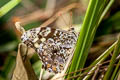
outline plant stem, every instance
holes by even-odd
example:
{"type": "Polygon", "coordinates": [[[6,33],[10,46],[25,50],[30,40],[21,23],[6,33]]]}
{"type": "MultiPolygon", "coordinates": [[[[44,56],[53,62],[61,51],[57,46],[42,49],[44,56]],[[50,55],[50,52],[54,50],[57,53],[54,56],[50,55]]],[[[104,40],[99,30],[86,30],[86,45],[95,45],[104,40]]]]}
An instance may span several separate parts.
{"type": "Polygon", "coordinates": [[[114,66],[115,61],[116,63],[116,58],[119,54],[120,49],[119,51],[120,47],[120,37],[119,37],[117,45],[115,47],[111,60],[106,73],[103,79],[103,80],[107,80],[111,78],[110,77],[112,73],[114,66]]]}
{"type": "Polygon", "coordinates": [[[112,75],[111,80],[114,80],[115,76],[117,73],[120,66],[120,59],[112,75]]]}
{"type": "Polygon", "coordinates": [[[106,59],[113,50],[116,44],[117,44],[117,40],[113,45],[108,48],[110,49],[108,49],[100,56],[89,66],[95,66],[91,69],[88,69],[83,73],[88,72],[89,72],[88,75],[85,76],[83,80],[88,80],[94,71],[96,70],[97,66],[98,65],[106,59]]]}
{"type": "Polygon", "coordinates": [[[0,17],[1,17],[3,16],[7,13],[19,3],[22,1],[20,0],[12,0],[10,1],[2,7],[0,9],[0,17]]]}

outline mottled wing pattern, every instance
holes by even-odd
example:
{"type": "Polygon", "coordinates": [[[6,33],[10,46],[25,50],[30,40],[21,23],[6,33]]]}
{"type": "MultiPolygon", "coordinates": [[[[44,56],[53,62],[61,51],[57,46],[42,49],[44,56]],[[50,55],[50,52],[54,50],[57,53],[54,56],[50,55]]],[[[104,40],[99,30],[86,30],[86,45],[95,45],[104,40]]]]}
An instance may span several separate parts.
{"type": "Polygon", "coordinates": [[[73,29],[72,31],[72,27],[69,31],[59,30],[61,29],[55,29],[48,27],[44,27],[42,28],[34,28],[25,32],[21,37],[22,42],[26,44],[28,46],[35,49],[35,50],[38,54],[43,64],[43,68],[48,71],[51,72],[57,73],[64,69],[66,63],[68,58],[69,58],[69,55],[73,53],[73,50],[77,40],[77,37],[74,31],[73,29]]]}

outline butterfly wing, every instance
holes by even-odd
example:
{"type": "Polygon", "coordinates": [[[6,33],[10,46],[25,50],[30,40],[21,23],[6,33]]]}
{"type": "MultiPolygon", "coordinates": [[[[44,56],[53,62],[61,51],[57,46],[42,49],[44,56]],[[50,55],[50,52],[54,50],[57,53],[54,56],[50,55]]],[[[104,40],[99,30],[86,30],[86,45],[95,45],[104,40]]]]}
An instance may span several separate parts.
{"type": "Polygon", "coordinates": [[[44,27],[46,28],[35,28],[28,31],[27,31],[25,35],[28,35],[28,33],[32,35],[26,38],[28,39],[23,39],[26,37],[24,36],[22,39],[23,42],[29,46],[35,49],[39,56],[43,64],[43,67],[44,69],[50,71],[48,72],[52,72],[57,73],[62,71],[60,70],[63,70],[67,61],[69,57],[69,55],[73,53],[73,50],[77,40],[77,37],[74,32],[70,31],[66,31],[58,29],[53,29],[49,27],[44,27]]]}

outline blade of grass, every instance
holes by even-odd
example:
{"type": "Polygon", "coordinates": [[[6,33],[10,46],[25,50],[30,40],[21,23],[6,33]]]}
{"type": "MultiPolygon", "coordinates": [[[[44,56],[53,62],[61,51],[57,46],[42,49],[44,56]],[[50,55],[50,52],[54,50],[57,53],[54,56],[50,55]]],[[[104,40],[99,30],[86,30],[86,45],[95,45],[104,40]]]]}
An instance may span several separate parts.
{"type": "MultiPolygon", "coordinates": [[[[103,12],[97,25],[98,26],[104,17],[107,12],[111,6],[113,4],[114,0],[111,0],[108,4],[103,12]]],[[[113,47],[116,45],[117,41],[110,47],[110,52],[112,49],[113,51],[113,47]]],[[[107,50],[103,53],[104,54],[99,57],[100,59],[103,58],[105,52],[106,54],[109,50],[109,49],[107,50]]],[[[97,61],[94,61],[93,64],[90,65],[94,66],[96,63],[95,62],[97,61]],[[95,64],[94,65],[94,63],[95,63],[95,64]]],[[[93,32],[94,34],[96,30],[96,29],[94,29],[93,32]]],[[[95,34],[92,35],[94,36],[95,34]]],[[[97,28],[96,26],[95,28],[97,28]]],[[[90,39],[90,41],[91,41],[91,40],[90,39]]],[[[96,60],[97,60],[97,59],[96,58],[96,60]]],[[[99,61],[99,60],[98,59],[98,61],[99,61]]],[[[88,72],[88,71],[87,70],[87,72],[88,72]]]]}
{"type": "Polygon", "coordinates": [[[87,12],[84,20],[83,25],[81,29],[80,34],[78,38],[78,41],[76,45],[76,49],[74,54],[71,66],[69,70],[69,72],[71,72],[80,69],[78,68],[83,68],[88,54],[89,49],[92,43],[94,36],[93,34],[92,36],[92,32],[97,30],[93,30],[98,28],[94,28],[97,27],[96,25],[98,22],[101,15],[101,14],[98,13],[101,12],[102,14],[103,9],[101,9],[101,5],[103,5],[104,8],[103,2],[104,4],[105,2],[106,1],[101,1],[97,0],[97,1],[90,0],[90,4],[89,4],[87,12]]]}
{"type": "Polygon", "coordinates": [[[89,68],[85,71],[84,72],[84,73],[89,72],[88,75],[85,76],[83,80],[88,80],[94,71],[96,70],[97,66],[98,65],[106,59],[113,50],[118,41],[116,41],[113,45],[109,47],[106,51],[93,62],[90,66],[95,66],[91,69],[89,68]]]}
{"type": "MultiPolygon", "coordinates": [[[[92,74],[90,74],[94,72],[94,70],[96,70],[98,64],[105,60],[109,54],[109,52],[110,54],[117,42],[117,40],[110,48],[103,53],[103,55],[102,55],[95,60],[90,66],[96,66],[90,70],[91,69],[88,69],[84,72],[89,72],[88,75],[85,76],[84,80],[85,80],[89,79],[92,74]]],[[[112,5],[114,1],[115,0],[111,0],[106,7],[103,12],[101,16],[97,25],[95,26],[98,26],[104,17],[105,15],[112,5]]],[[[92,37],[94,37],[97,27],[95,27],[94,31],[93,29],[93,33],[92,37]]],[[[91,41],[91,40],[90,39],[90,41],[91,41]]]]}
{"type": "MultiPolygon", "coordinates": [[[[85,38],[81,36],[85,36],[84,32],[85,34],[85,28],[87,31],[87,27],[82,28],[84,27],[82,27],[79,38],[78,39],[77,45],[75,46],[77,46],[75,52],[72,63],[71,65],[72,67],[71,66],[69,72],[70,70],[70,72],[74,70],[76,66],[74,66],[74,62],[78,60],[78,58],[74,58],[75,57],[79,56],[79,52],[81,52],[79,50],[82,46],[82,42],[84,39],[85,38]]],[[[92,5],[92,1],[91,1],[89,5],[92,5]]],[[[93,10],[89,7],[88,6],[89,9],[87,10],[93,10]]],[[[88,20],[86,18],[85,16],[86,22],[88,22],[88,20]]],[[[85,25],[84,23],[83,25],[85,25]]],[[[93,4],[94,4],[94,3],[93,2],[93,4]]],[[[92,8],[93,8],[93,7],[92,6],[92,8]]],[[[91,14],[92,14],[92,13],[91,12],[91,14]]],[[[90,15],[90,14],[89,13],[89,15],[90,15]]]]}
{"type": "Polygon", "coordinates": [[[120,68],[119,70],[114,80],[120,80],[120,68]]]}
{"type": "Polygon", "coordinates": [[[120,80],[120,68],[117,72],[117,74],[116,74],[114,79],[112,80],[120,80]]]}
{"type": "MultiPolygon", "coordinates": [[[[112,0],[108,3],[108,7],[107,5],[105,9],[103,12],[97,25],[99,25],[102,20],[107,12],[111,6],[113,4],[114,0],[112,0]]],[[[103,58],[105,52],[106,54],[109,50],[110,49],[110,51],[113,50],[114,46],[117,44],[117,40],[111,47],[103,53],[104,54],[99,57],[100,59],[103,58]]],[[[96,28],[95,30],[94,28],[93,33],[95,33],[96,28]]],[[[91,63],[92,66],[94,66],[94,62],[96,62],[95,60],[92,65],[91,63]]],[[[97,59],[96,58],[96,60],[97,60],[97,59]]],[[[98,61],[99,61],[99,60],[98,59],[98,61]]],[[[95,63],[95,64],[96,64],[97,63],[95,63]]]]}
{"type": "Polygon", "coordinates": [[[0,53],[7,51],[5,52],[10,51],[11,51],[15,49],[17,46],[18,42],[16,41],[11,41],[3,45],[0,45],[0,53]]]}
{"type": "Polygon", "coordinates": [[[32,65],[32,66],[37,76],[39,77],[40,73],[40,71],[42,67],[41,61],[40,60],[36,62],[32,65]]]}
{"type": "Polygon", "coordinates": [[[1,17],[3,16],[7,13],[19,3],[22,1],[20,0],[12,0],[10,1],[2,7],[0,9],[0,17],[1,17]]]}
{"type": "Polygon", "coordinates": [[[110,1],[103,12],[100,18],[99,23],[99,25],[102,19],[103,19],[107,12],[110,8],[114,2],[116,0],[110,0],[110,1]]]}
{"type": "Polygon", "coordinates": [[[6,60],[2,70],[2,74],[1,74],[5,79],[6,77],[6,80],[10,79],[10,78],[12,74],[13,68],[14,70],[15,62],[15,56],[8,55],[7,59],[6,60]]]}
{"type": "Polygon", "coordinates": [[[105,74],[104,78],[103,79],[103,80],[107,80],[111,78],[110,77],[112,73],[114,66],[115,61],[116,63],[116,58],[119,54],[120,49],[119,51],[120,47],[120,36],[119,36],[117,45],[115,47],[111,60],[106,73],[105,74]]]}
{"type": "Polygon", "coordinates": [[[114,79],[119,69],[120,65],[120,59],[112,75],[111,80],[115,80],[114,79]]]}

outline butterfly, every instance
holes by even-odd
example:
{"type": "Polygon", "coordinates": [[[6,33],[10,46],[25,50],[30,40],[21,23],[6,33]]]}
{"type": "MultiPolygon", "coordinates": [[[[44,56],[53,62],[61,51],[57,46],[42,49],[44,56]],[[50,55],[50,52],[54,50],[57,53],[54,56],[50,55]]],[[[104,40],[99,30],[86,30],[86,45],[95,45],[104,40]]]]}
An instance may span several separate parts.
{"type": "Polygon", "coordinates": [[[42,62],[42,68],[50,72],[59,73],[63,70],[64,70],[64,68],[70,55],[74,53],[73,52],[75,45],[77,41],[77,36],[74,30],[74,28],[71,28],[67,31],[59,29],[55,29],[50,27],[37,27],[39,28],[34,28],[27,31],[23,33],[23,35],[21,37],[21,41],[29,47],[34,49],[37,53],[39,57],[42,62]]]}

